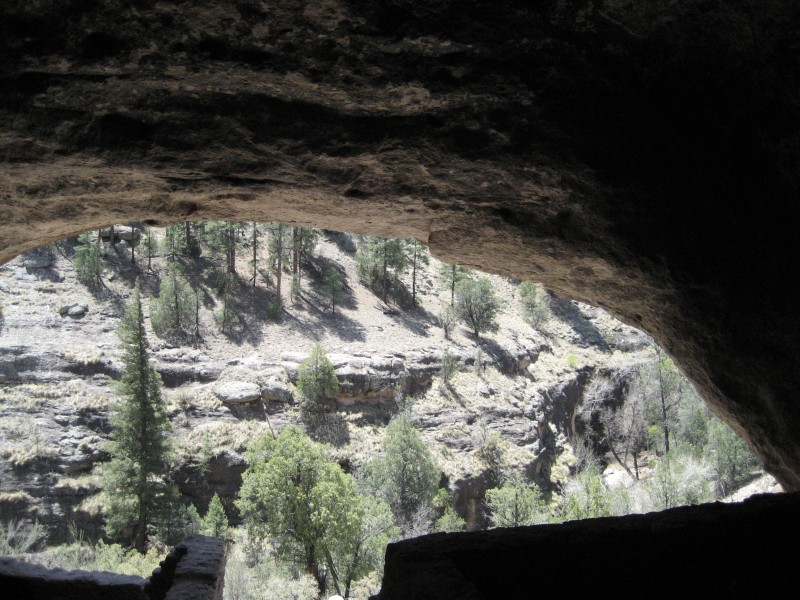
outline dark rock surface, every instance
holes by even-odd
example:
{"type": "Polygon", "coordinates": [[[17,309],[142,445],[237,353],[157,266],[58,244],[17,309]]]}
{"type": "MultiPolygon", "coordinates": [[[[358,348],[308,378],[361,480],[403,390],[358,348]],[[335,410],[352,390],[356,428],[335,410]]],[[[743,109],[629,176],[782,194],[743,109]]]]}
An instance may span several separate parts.
{"type": "Polygon", "coordinates": [[[800,296],[790,290],[800,271],[799,204],[800,74],[800,7],[792,0],[644,3],[574,0],[561,2],[341,0],[150,3],[100,2],[4,2],[0,16],[0,199],[0,261],[60,237],[122,221],[167,222],[204,218],[272,219],[366,233],[417,237],[445,260],[541,282],[561,294],[601,306],[651,334],[691,376],[716,413],[733,424],[787,489],[800,489],[800,296]]]}
{"type": "Polygon", "coordinates": [[[56,598],[63,600],[104,600],[111,598],[118,600],[151,600],[145,592],[146,580],[140,577],[101,572],[67,571],[60,569],[50,569],[8,558],[0,558],[0,585],[4,599],[10,600],[48,600],[56,598]]]}
{"type": "Polygon", "coordinates": [[[372,600],[486,600],[498,598],[560,597],[577,598],[598,597],[598,586],[617,598],[640,598],[644,590],[636,581],[608,581],[623,564],[626,573],[645,576],[646,596],[657,598],[743,598],[782,597],[795,587],[795,554],[789,550],[800,533],[800,495],[759,495],[741,504],[711,504],[679,508],[659,513],[471,533],[435,534],[388,545],[382,592],[372,600]],[[565,568],[572,569],[567,581],[552,574],[563,573],[565,568]]]}

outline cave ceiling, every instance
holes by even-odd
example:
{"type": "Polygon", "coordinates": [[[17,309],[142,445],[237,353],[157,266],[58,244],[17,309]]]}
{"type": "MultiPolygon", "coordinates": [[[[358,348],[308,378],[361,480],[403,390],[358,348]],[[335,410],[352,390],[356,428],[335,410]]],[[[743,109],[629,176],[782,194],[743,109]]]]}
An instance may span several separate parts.
{"type": "Polygon", "coordinates": [[[713,409],[743,435],[786,489],[800,490],[800,302],[792,287],[798,279],[798,177],[800,170],[800,10],[793,1],[683,1],[647,3],[629,1],[335,0],[216,1],[6,0],[0,12],[0,263],[36,246],[107,224],[139,221],[155,224],[208,219],[274,220],[356,232],[419,238],[440,258],[510,276],[541,281],[561,294],[599,305],[654,336],[693,379],[713,409]]]}

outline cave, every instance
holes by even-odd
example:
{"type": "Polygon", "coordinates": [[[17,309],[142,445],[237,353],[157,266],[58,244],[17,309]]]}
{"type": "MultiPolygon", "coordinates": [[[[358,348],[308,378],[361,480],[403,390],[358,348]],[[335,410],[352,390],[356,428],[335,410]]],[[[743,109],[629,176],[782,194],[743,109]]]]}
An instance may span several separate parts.
{"type": "MultiPolygon", "coordinates": [[[[63,0],[9,1],[0,10],[0,264],[29,249],[84,231],[123,222],[159,224],[208,219],[278,220],[306,226],[419,239],[440,259],[508,276],[539,281],[562,295],[602,307],[649,334],[674,357],[715,412],[742,436],[788,493],[800,490],[800,297],[793,291],[800,265],[799,213],[800,169],[800,8],[791,0],[643,3],[620,0],[485,1],[323,0],[136,2],[63,0]]],[[[648,543],[646,523],[637,538],[648,543]]],[[[742,540],[741,551],[757,552],[742,540]]]]}

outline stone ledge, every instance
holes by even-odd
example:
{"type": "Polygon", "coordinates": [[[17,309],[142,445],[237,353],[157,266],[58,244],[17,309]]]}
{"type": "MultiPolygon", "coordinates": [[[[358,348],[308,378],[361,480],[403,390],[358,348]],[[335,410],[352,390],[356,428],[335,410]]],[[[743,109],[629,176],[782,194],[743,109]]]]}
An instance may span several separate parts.
{"type": "Polygon", "coordinates": [[[370,600],[479,600],[499,598],[556,597],[583,598],[596,597],[605,590],[616,598],[640,598],[643,593],[650,598],[760,598],[785,596],[787,590],[796,589],[796,553],[792,551],[800,534],[800,495],[796,494],[757,496],[741,504],[712,504],[678,508],[663,512],[512,529],[499,529],[475,533],[435,534],[388,545],[386,556],[385,573],[380,594],[370,600]]]}

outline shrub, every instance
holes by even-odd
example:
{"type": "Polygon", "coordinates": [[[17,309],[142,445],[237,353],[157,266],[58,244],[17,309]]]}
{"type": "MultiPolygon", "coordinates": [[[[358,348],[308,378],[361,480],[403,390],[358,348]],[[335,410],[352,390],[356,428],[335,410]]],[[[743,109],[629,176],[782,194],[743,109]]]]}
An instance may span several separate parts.
{"type": "Polygon", "coordinates": [[[445,339],[449,339],[456,321],[456,315],[452,307],[448,306],[443,306],[438,315],[439,323],[443,330],[444,331],[445,339]]]}
{"type": "Polygon", "coordinates": [[[518,288],[519,292],[523,318],[534,328],[540,330],[544,327],[552,316],[552,312],[549,303],[549,298],[547,292],[540,284],[536,284],[529,282],[522,282],[518,288]]]}
{"type": "Polygon", "coordinates": [[[454,374],[458,372],[459,368],[459,360],[458,356],[450,352],[449,349],[445,349],[442,355],[442,362],[441,373],[442,379],[445,385],[449,384],[454,374]]]}

